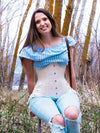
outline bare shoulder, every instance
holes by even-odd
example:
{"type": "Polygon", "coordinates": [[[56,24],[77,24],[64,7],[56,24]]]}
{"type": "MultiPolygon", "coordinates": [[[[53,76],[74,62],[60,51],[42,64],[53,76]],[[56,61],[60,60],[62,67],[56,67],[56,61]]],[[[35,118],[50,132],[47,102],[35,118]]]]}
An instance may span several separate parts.
{"type": "Polygon", "coordinates": [[[22,64],[24,65],[28,65],[33,63],[33,61],[29,59],[25,58],[22,59],[22,64]]]}
{"type": "Polygon", "coordinates": [[[32,70],[33,68],[33,61],[29,59],[23,58],[22,63],[23,66],[25,70],[32,70]]]}

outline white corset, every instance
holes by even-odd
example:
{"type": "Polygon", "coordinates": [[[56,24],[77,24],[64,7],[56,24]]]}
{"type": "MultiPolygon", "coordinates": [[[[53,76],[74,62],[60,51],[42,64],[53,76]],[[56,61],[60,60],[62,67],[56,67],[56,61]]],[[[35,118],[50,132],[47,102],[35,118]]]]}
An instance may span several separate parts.
{"type": "Polygon", "coordinates": [[[30,98],[36,96],[45,96],[58,97],[67,92],[72,91],[74,90],[69,86],[69,85],[67,81],[64,76],[65,72],[65,70],[66,66],[61,66],[56,63],[51,63],[51,64],[46,67],[47,68],[41,69],[36,69],[36,73],[37,73],[38,80],[30,97],[30,98]]]}

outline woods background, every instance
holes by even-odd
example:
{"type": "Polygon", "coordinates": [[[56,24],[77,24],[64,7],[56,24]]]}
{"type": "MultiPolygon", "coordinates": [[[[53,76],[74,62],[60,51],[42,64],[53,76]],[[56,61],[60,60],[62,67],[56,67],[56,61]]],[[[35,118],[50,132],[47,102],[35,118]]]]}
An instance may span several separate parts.
{"type": "MultiPolygon", "coordinates": [[[[28,94],[27,89],[23,89],[27,83],[26,84],[25,74],[18,56],[19,52],[23,45],[25,41],[29,27],[32,14],[35,9],[41,7],[47,9],[51,13],[55,20],[57,25],[57,29],[59,33],[65,36],[71,36],[75,39],[77,43],[73,50],[73,56],[78,90],[82,115],[81,129],[81,133],[99,133],[100,131],[100,88],[100,0],[0,0],[0,133],[31,133],[37,133],[37,125],[38,121],[37,117],[30,118],[29,113],[29,109],[27,103],[29,97],[28,94]],[[18,91],[13,89],[14,85],[18,85],[17,86],[18,91]]],[[[42,120],[42,132],[47,133],[51,133],[50,129],[42,120]]]]}
{"type": "MultiPolygon", "coordinates": [[[[0,87],[8,87],[6,88],[12,89],[13,82],[15,71],[17,65],[16,62],[18,55],[19,52],[24,43],[28,30],[30,23],[30,21],[33,11],[37,8],[41,7],[46,9],[51,13],[55,20],[57,25],[57,29],[62,35],[66,36],[68,35],[73,36],[77,43],[73,51],[74,64],[77,81],[80,81],[85,84],[87,83],[88,84],[90,89],[91,89],[96,86],[97,86],[100,91],[100,9],[99,11],[100,0],[46,0],[11,0],[13,1],[0,0],[0,87]]],[[[23,89],[23,87],[25,79],[25,74],[23,70],[23,68],[20,75],[19,89],[23,89]]]]}

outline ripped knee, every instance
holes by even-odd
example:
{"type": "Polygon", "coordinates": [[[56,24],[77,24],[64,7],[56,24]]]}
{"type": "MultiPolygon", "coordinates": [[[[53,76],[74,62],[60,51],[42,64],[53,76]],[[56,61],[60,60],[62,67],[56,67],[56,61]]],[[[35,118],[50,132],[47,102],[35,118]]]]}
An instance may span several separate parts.
{"type": "Polygon", "coordinates": [[[58,114],[59,115],[54,116],[51,121],[53,124],[59,124],[65,127],[65,124],[64,119],[62,115],[58,114]]]}
{"type": "Polygon", "coordinates": [[[77,107],[71,106],[69,107],[66,109],[65,109],[64,113],[65,117],[66,117],[71,120],[76,120],[78,118],[79,114],[79,109],[78,111],[77,107]]]}

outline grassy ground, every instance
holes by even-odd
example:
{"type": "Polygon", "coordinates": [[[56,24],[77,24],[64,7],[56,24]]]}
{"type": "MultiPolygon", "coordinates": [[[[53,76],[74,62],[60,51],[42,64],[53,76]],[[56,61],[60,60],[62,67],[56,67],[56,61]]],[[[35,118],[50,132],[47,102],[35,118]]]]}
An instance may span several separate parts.
{"type": "MultiPolygon", "coordinates": [[[[15,91],[16,90],[10,91],[9,90],[2,88],[4,89],[0,89],[0,133],[36,133],[37,131],[37,117],[30,118],[28,112],[28,105],[27,107],[28,95],[27,90],[15,91]]],[[[81,125],[81,133],[99,133],[100,129],[100,108],[100,104],[98,91],[96,87],[95,86],[95,90],[90,90],[85,84],[84,88],[78,84],[79,91],[79,95],[81,103],[82,120],[81,125]]],[[[43,121],[42,124],[42,133],[50,133],[50,129],[43,121]]]]}

